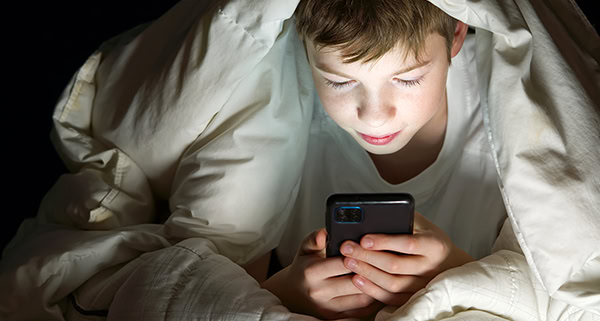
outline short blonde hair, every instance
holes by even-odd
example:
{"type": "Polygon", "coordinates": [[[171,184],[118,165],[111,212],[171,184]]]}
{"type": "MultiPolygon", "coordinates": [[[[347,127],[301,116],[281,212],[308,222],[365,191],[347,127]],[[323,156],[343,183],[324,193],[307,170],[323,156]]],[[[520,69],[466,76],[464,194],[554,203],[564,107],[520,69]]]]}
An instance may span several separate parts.
{"type": "Polygon", "coordinates": [[[331,48],[341,51],[344,63],[350,63],[358,61],[367,62],[376,60],[399,45],[404,49],[405,59],[410,52],[418,61],[424,48],[426,37],[435,31],[446,39],[448,61],[452,57],[450,52],[457,21],[426,0],[301,0],[296,10],[296,27],[302,41],[312,40],[317,49],[331,48]]]}

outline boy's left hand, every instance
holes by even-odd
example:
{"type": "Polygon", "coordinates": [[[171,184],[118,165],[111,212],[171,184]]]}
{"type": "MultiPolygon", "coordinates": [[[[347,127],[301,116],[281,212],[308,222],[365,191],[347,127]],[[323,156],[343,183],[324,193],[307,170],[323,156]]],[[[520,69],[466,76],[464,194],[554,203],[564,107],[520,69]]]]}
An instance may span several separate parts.
{"type": "Polygon", "coordinates": [[[342,244],[340,250],[345,257],[344,262],[345,266],[356,274],[352,277],[354,285],[366,294],[387,305],[401,306],[416,292],[425,287],[430,280],[444,271],[475,260],[462,250],[454,245],[450,239],[442,230],[419,213],[415,213],[415,223],[414,234],[406,235],[369,234],[362,237],[360,245],[351,241],[347,241],[342,244]]]}

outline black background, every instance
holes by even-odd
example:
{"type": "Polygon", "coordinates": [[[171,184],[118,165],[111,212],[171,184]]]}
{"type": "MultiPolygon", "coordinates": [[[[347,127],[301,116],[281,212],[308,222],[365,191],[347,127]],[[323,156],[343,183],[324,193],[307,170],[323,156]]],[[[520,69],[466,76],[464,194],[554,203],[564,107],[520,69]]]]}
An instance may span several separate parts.
{"type": "Polygon", "coordinates": [[[137,25],[156,19],[178,2],[173,0],[109,1],[53,1],[41,4],[32,3],[30,7],[22,7],[4,11],[6,25],[4,29],[6,36],[1,38],[5,61],[3,95],[3,110],[7,112],[3,118],[4,148],[4,175],[3,202],[0,239],[1,250],[13,236],[22,220],[36,215],[40,201],[61,174],[67,171],[50,143],[51,118],[57,100],[71,78],[78,69],[102,42],[137,25]],[[6,19],[10,15],[16,19],[6,19]]]}
{"type": "MultiPolygon", "coordinates": [[[[49,1],[43,4],[32,3],[27,7],[3,9],[5,24],[1,40],[4,59],[3,105],[4,159],[5,165],[3,185],[4,197],[1,222],[0,249],[12,238],[21,221],[36,214],[40,200],[59,176],[66,171],[49,140],[51,117],[56,101],[72,76],[90,54],[105,40],[136,25],[153,20],[163,14],[177,2],[173,0],[141,0],[119,1],[110,0],[106,1],[49,1]]],[[[592,15],[592,2],[577,1],[597,30],[599,17],[592,15]]]]}

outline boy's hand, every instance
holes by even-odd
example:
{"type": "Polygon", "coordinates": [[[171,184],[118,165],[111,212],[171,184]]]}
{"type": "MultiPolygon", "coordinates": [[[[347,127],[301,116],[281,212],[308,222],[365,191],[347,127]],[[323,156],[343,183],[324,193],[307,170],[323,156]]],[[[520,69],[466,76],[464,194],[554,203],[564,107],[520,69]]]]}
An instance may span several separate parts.
{"type": "Polygon", "coordinates": [[[356,318],[371,315],[383,306],[374,299],[355,287],[352,281],[351,271],[344,266],[343,257],[325,258],[326,239],[327,235],[325,229],[320,229],[310,234],[303,242],[292,264],[279,272],[261,284],[261,286],[278,296],[284,305],[293,312],[312,315],[319,318],[334,319],[351,317],[356,318]]]}
{"type": "Polygon", "coordinates": [[[353,283],[366,294],[388,305],[401,306],[416,292],[425,287],[430,280],[445,270],[459,266],[474,260],[467,253],[456,247],[445,233],[439,228],[420,214],[415,212],[415,230],[413,235],[395,235],[375,234],[365,235],[361,240],[361,245],[351,241],[344,242],[340,249],[344,257],[344,265],[357,274],[353,276],[353,283]]]}

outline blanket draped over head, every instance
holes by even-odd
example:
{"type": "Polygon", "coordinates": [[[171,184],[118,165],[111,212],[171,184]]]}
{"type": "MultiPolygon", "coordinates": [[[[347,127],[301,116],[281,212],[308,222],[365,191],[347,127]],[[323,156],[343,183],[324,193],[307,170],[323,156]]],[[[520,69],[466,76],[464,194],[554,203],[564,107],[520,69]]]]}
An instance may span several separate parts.
{"type": "MultiPolygon", "coordinates": [[[[156,21],[138,27],[104,43],[76,73],[56,106],[51,140],[70,172],[61,176],[42,201],[37,217],[23,222],[17,234],[4,251],[0,267],[0,320],[126,320],[209,319],[214,320],[313,319],[289,312],[274,295],[265,290],[239,266],[276,247],[297,191],[306,148],[315,92],[303,47],[295,30],[293,15],[298,0],[235,0],[219,2],[183,0],[156,21]]],[[[483,118],[508,216],[491,256],[442,273],[402,307],[387,307],[377,315],[377,320],[486,319],[545,320],[600,320],[600,40],[573,2],[549,0],[430,0],[434,5],[476,29],[476,57],[483,118]]]]}

